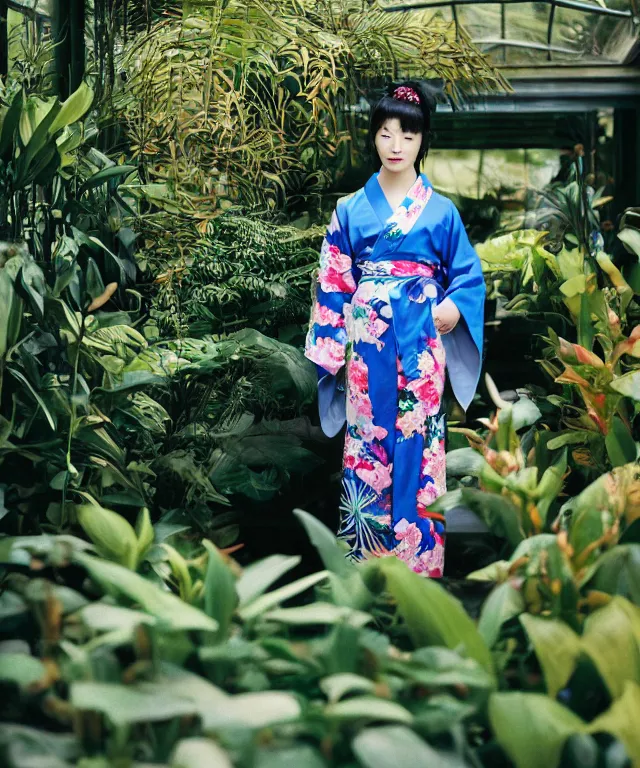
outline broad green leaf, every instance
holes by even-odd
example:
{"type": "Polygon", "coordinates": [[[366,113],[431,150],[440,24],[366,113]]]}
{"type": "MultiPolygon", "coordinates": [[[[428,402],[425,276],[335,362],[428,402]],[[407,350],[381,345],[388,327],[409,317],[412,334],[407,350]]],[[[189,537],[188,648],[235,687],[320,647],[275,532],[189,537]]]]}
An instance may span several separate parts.
{"type": "Polygon", "coordinates": [[[226,698],[223,706],[218,707],[213,711],[209,712],[203,724],[205,731],[214,731],[220,728],[241,727],[260,729],[281,723],[297,720],[301,714],[300,704],[295,696],[289,693],[277,691],[267,691],[263,692],[240,694],[226,698]]]}
{"type": "Polygon", "coordinates": [[[528,397],[522,397],[512,405],[512,426],[517,431],[526,426],[530,426],[534,424],[541,418],[542,414],[537,405],[528,397]]]}
{"type": "Polygon", "coordinates": [[[264,559],[251,564],[244,569],[236,584],[236,590],[242,607],[263,593],[286,573],[298,565],[301,560],[300,556],[271,555],[264,559]]]}
{"type": "Polygon", "coordinates": [[[467,764],[463,759],[451,754],[447,754],[432,747],[412,730],[405,726],[385,726],[365,729],[356,735],[352,743],[353,750],[363,768],[433,768],[466,768],[467,764]]]}
{"type": "Polygon", "coordinates": [[[14,289],[14,285],[6,269],[0,269],[0,300],[3,311],[0,315],[0,357],[4,357],[7,351],[16,341],[12,337],[10,320],[16,305],[20,307],[22,303],[14,289]]]}
{"type": "Polygon", "coordinates": [[[478,625],[478,631],[489,648],[493,647],[499,636],[501,628],[505,622],[521,614],[525,609],[525,604],[521,592],[512,585],[508,580],[494,588],[484,603],[478,625]]]}
{"type": "MultiPolygon", "coordinates": [[[[569,736],[566,742],[562,753],[561,762],[563,768],[598,768],[599,764],[599,756],[600,750],[598,744],[592,736],[586,733],[580,733],[569,736]]],[[[607,768],[614,768],[611,766],[607,764],[607,768]]]]}
{"type": "Polygon", "coordinates": [[[0,680],[13,682],[22,689],[27,689],[44,681],[46,677],[46,670],[42,662],[38,659],[27,654],[11,653],[0,653],[0,680]]]}
{"type": "Polygon", "coordinates": [[[395,702],[370,696],[357,696],[325,706],[324,714],[328,718],[342,721],[361,720],[395,722],[410,725],[413,721],[413,715],[406,709],[395,702]]]}
{"type": "Polygon", "coordinates": [[[91,256],[87,260],[87,266],[85,270],[85,276],[87,291],[92,300],[93,301],[104,293],[105,287],[101,274],[95,261],[91,256]]]}
{"type": "Polygon", "coordinates": [[[238,604],[238,597],[233,574],[219,550],[208,540],[202,541],[208,553],[207,569],[204,579],[204,612],[218,623],[217,639],[221,641],[227,638],[231,625],[232,619],[238,604]]]}
{"type": "Polygon", "coordinates": [[[640,684],[640,609],[630,603],[621,597],[614,597],[609,604],[591,613],[586,619],[582,642],[585,652],[589,655],[607,686],[612,697],[617,699],[622,693],[626,682],[631,681],[640,684]]]}
{"type": "Polygon", "coordinates": [[[620,595],[627,598],[636,605],[640,605],[640,544],[631,543],[619,545],[606,552],[597,560],[589,587],[614,595],[620,595]]]}
{"type": "Polygon", "coordinates": [[[70,702],[78,711],[93,711],[103,713],[116,727],[140,723],[168,720],[197,714],[197,708],[193,702],[185,698],[163,694],[162,686],[153,684],[125,685],[92,681],[77,681],[70,685],[70,702]]]}
{"type": "Polygon", "coordinates": [[[345,550],[331,531],[315,517],[301,510],[297,509],[293,511],[303,524],[312,543],[316,547],[326,569],[331,572],[330,582],[333,601],[338,604],[360,609],[365,609],[371,604],[373,597],[364,582],[361,573],[357,567],[347,559],[345,550]]]}
{"type": "Polygon", "coordinates": [[[514,548],[523,540],[524,534],[521,527],[518,511],[512,502],[505,497],[497,494],[464,487],[461,493],[463,503],[471,509],[489,528],[493,534],[507,540],[510,546],[514,548]]]}
{"type": "Polygon", "coordinates": [[[304,527],[311,542],[318,551],[326,569],[345,579],[352,577],[355,569],[354,565],[346,559],[344,549],[340,546],[336,537],[319,519],[300,509],[295,509],[294,513],[304,527]]]}
{"type": "Polygon", "coordinates": [[[81,553],[76,553],[73,558],[84,567],[95,580],[99,582],[105,591],[116,596],[123,595],[163,622],[169,627],[176,629],[197,629],[215,632],[217,628],[216,622],[198,609],[184,602],[174,595],[122,566],[81,553]]]}
{"type": "Polygon", "coordinates": [[[305,592],[316,584],[326,579],[328,575],[329,571],[322,571],[302,578],[273,591],[258,597],[249,603],[241,607],[239,611],[241,617],[246,621],[254,619],[283,602],[301,593],[305,592]]]}
{"type": "Polygon", "coordinates": [[[33,728],[7,722],[3,722],[0,726],[0,753],[7,762],[3,762],[3,768],[71,768],[76,765],[80,752],[80,746],[75,736],[64,734],[52,733],[41,728],[33,728]]]}
{"type": "Polygon", "coordinates": [[[556,437],[551,439],[547,444],[547,448],[550,450],[554,450],[563,447],[567,445],[588,443],[594,436],[594,432],[583,430],[571,430],[559,433],[556,437]]]}
{"type": "Polygon", "coordinates": [[[620,394],[635,400],[640,400],[640,370],[632,370],[631,372],[617,377],[610,383],[610,387],[620,394]]]}
{"type": "Polygon", "coordinates": [[[318,685],[326,696],[330,703],[334,703],[340,700],[348,693],[373,693],[375,688],[374,682],[362,676],[351,673],[339,673],[323,678],[318,685]]]}
{"type": "Polygon", "coordinates": [[[509,692],[492,694],[489,703],[489,719],[497,740],[517,768],[560,768],[560,759],[565,742],[573,733],[585,733],[587,726],[581,719],[559,703],[545,695],[528,693],[509,692]]]}
{"type": "Polygon", "coordinates": [[[425,578],[413,572],[401,561],[396,558],[382,558],[371,567],[380,570],[385,577],[387,590],[396,602],[399,613],[405,621],[408,632],[416,648],[428,645],[441,645],[454,649],[462,648],[467,656],[476,660],[489,672],[493,672],[493,664],[490,652],[478,630],[460,603],[443,589],[435,580],[425,578]]]}
{"type": "Polygon", "coordinates": [[[495,678],[474,660],[462,657],[457,652],[441,647],[432,647],[421,648],[413,652],[410,659],[399,662],[394,660],[386,662],[390,672],[398,676],[422,685],[430,690],[439,688],[447,690],[453,687],[462,686],[480,692],[482,696],[495,688],[495,678]]]}
{"type": "Polygon", "coordinates": [[[560,620],[549,618],[544,618],[525,613],[520,616],[520,621],[525,629],[534,648],[544,674],[548,695],[555,699],[559,691],[563,689],[572,675],[582,650],[582,646],[580,638],[570,627],[560,620]]]}
{"type": "Polygon", "coordinates": [[[266,747],[258,750],[256,753],[254,768],[327,768],[328,763],[324,760],[319,751],[308,745],[301,745],[286,747],[266,747]]]}
{"type": "Polygon", "coordinates": [[[44,414],[52,430],[56,431],[56,421],[42,398],[24,375],[19,371],[9,366],[7,366],[6,370],[23,385],[24,385],[34,398],[44,414]]]}
{"type": "Polygon", "coordinates": [[[94,95],[93,91],[86,82],[82,82],[77,90],[69,96],[67,100],[63,102],[59,111],[55,119],[49,127],[49,135],[52,136],[67,126],[80,120],[89,110],[93,102],[94,95]]]}
{"type": "Polygon", "coordinates": [[[263,619],[286,624],[295,625],[332,624],[345,622],[353,626],[363,626],[371,621],[373,617],[366,613],[352,609],[347,606],[341,606],[323,602],[315,602],[308,605],[288,608],[282,608],[271,610],[263,615],[263,619]]]}
{"type": "Polygon", "coordinates": [[[637,454],[637,446],[629,429],[623,421],[618,416],[614,416],[612,420],[610,429],[606,436],[605,440],[606,450],[613,467],[621,466],[635,461],[637,454]]]}
{"type": "Polygon", "coordinates": [[[210,739],[193,737],[178,742],[171,758],[171,768],[233,768],[233,764],[227,754],[220,746],[210,739]]]}
{"type": "Polygon", "coordinates": [[[535,491],[538,511],[544,524],[546,524],[549,509],[562,490],[564,483],[564,478],[567,468],[567,454],[566,450],[562,450],[554,458],[550,466],[545,470],[535,491]]]}
{"type": "Polygon", "coordinates": [[[640,231],[637,230],[630,227],[625,227],[619,232],[617,236],[623,243],[628,252],[635,255],[640,259],[640,231]]]}
{"type": "Polygon", "coordinates": [[[24,90],[20,88],[15,95],[11,104],[2,121],[2,128],[0,134],[0,156],[6,164],[12,155],[14,150],[15,134],[20,121],[23,105],[24,90]]]}
{"type": "Polygon", "coordinates": [[[152,545],[154,541],[154,530],[151,523],[149,511],[147,507],[143,507],[140,512],[137,519],[135,532],[137,539],[137,548],[136,555],[138,563],[143,558],[145,554],[152,545]]]}
{"type": "Polygon", "coordinates": [[[474,581],[487,581],[502,582],[507,578],[510,565],[509,561],[501,560],[490,564],[482,568],[467,574],[466,579],[474,581]]]}
{"type": "Polygon", "coordinates": [[[585,275],[577,275],[565,281],[560,287],[560,290],[566,297],[571,298],[579,294],[583,294],[586,289],[586,280],[585,275]]]}
{"type": "Polygon", "coordinates": [[[87,191],[116,178],[131,174],[137,170],[137,166],[127,165],[114,165],[103,169],[94,174],[90,177],[82,184],[77,193],[78,198],[87,191]]]}
{"type": "Polygon", "coordinates": [[[477,451],[469,447],[452,450],[448,452],[446,456],[446,467],[447,475],[454,477],[476,476],[482,467],[486,462],[483,456],[477,451]]]}
{"type": "Polygon", "coordinates": [[[86,626],[97,632],[108,632],[116,630],[131,631],[141,624],[152,625],[156,623],[155,618],[144,612],[113,605],[101,601],[90,603],[80,610],[77,615],[86,626]]]}
{"type": "Polygon", "coordinates": [[[76,506],[77,521],[94,544],[99,554],[104,557],[128,568],[135,569],[137,559],[137,539],[134,529],[124,517],[95,503],[90,503],[76,506]]]}
{"type": "Polygon", "coordinates": [[[591,722],[588,728],[590,733],[597,733],[606,732],[612,734],[623,743],[633,766],[640,765],[640,731],[638,724],[640,717],[640,688],[635,682],[627,681],[624,686],[622,696],[611,706],[609,710],[591,722]]]}

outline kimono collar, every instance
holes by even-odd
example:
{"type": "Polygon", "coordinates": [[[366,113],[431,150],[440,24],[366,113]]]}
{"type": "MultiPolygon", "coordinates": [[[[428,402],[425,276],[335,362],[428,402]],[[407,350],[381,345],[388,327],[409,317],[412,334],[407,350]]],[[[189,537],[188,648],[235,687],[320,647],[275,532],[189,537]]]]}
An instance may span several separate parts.
{"type": "MultiPolygon", "coordinates": [[[[370,178],[365,185],[364,189],[368,200],[381,223],[385,224],[388,220],[395,212],[391,208],[379,182],[379,172],[375,172],[370,178]]],[[[413,198],[420,185],[426,188],[431,187],[431,183],[425,174],[421,173],[407,193],[403,201],[400,206],[407,206],[407,201],[413,198]]]]}

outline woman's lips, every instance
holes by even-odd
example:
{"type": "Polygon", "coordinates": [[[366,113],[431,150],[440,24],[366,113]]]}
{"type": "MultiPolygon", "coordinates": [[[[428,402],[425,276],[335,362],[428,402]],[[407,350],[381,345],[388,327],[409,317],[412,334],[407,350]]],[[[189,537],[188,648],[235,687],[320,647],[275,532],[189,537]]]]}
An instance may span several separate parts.
{"type": "Polygon", "coordinates": [[[402,162],[402,158],[390,158],[389,157],[388,162],[395,163],[402,162]]]}

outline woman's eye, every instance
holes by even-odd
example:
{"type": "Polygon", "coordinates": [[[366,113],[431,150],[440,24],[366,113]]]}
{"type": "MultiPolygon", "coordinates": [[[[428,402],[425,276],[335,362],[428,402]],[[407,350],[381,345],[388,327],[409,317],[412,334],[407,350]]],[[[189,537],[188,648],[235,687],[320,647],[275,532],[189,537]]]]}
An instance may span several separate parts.
{"type": "Polygon", "coordinates": [[[414,137],[410,136],[404,136],[405,140],[409,141],[413,141],[414,139],[414,137]]]}

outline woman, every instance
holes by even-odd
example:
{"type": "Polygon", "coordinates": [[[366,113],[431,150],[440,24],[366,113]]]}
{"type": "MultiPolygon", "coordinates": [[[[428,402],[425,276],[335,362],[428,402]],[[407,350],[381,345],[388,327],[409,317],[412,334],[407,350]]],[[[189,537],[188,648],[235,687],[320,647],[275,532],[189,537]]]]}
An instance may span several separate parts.
{"type": "Polygon", "coordinates": [[[323,430],[331,437],[338,432],[346,417],[347,427],[343,458],[342,521],[338,535],[348,542],[353,560],[393,555],[402,559],[416,572],[433,577],[442,576],[444,560],[445,518],[429,511],[429,505],[446,490],[444,432],[444,418],[440,412],[445,376],[445,358],[452,390],[465,411],[474,395],[480,374],[485,288],[480,264],[453,203],[437,193],[419,167],[428,150],[431,113],[435,100],[420,83],[408,82],[390,89],[371,113],[370,134],[380,168],[359,191],[339,201],[323,243],[305,355],[317,365],[319,376],[319,403],[323,430]],[[338,389],[346,365],[346,414],[338,389]]]}

